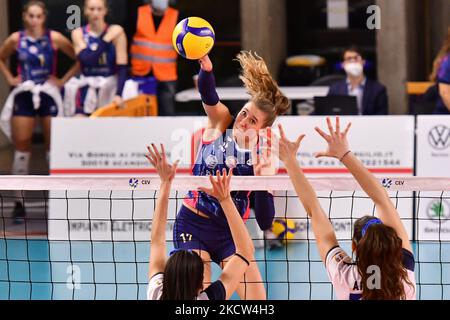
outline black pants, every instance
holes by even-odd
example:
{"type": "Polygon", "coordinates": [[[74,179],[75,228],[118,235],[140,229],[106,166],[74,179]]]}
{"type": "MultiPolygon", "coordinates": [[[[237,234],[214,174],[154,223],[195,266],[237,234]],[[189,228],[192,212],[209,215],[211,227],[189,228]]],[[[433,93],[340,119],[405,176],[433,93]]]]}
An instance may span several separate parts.
{"type": "Polygon", "coordinates": [[[175,99],[176,87],[177,81],[172,81],[162,82],[158,81],[157,94],[158,106],[158,110],[159,116],[175,116],[175,99]]]}

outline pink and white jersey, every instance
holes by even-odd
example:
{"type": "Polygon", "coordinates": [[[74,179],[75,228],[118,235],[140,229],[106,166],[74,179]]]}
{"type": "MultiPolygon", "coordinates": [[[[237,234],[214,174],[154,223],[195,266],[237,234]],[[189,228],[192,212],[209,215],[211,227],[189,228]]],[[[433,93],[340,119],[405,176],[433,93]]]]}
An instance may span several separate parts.
{"type": "MultiPolygon", "coordinates": [[[[336,293],[337,300],[360,300],[362,296],[361,276],[359,275],[357,266],[342,248],[338,246],[331,249],[326,256],[326,269],[330,280],[336,293]]],[[[413,288],[405,283],[404,285],[407,300],[416,300],[416,285],[414,273],[414,267],[415,263],[413,254],[407,250],[403,249],[403,263],[404,267],[407,271],[409,279],[414,286],[413,288]]]]}

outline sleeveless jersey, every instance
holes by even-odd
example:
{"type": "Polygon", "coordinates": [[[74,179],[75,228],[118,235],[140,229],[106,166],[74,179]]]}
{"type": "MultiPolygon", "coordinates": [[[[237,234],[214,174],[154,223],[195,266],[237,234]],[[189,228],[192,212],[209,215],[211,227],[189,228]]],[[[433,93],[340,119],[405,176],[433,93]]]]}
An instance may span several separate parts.
{"type": "MultiPolygon", "coordinates": [[[[112,42],[107,44],[106,50],[100,55],[99,59],[95,65],[83,65],[83,61],[80,61],[82,70],[82,74],[86,76],[99,76],[108,77],[112,75],[116,74],[116,50],[114,45],[112,42]]],[[[100,41],[104,41],[100,38],[103,34],[99,37],[91,33],[88,26],[84,26],[82,29],[83,34],[83,38],[87,46],[90,50],[95,51],[98,47],[100,41]]],[[[108,30],[106,28],[105,32],[108,30]]]]}
{"type": "Polygon", "coordinates": [[[47,31],[44,36],[38,39],[34,39],[26,35],[24,31],[20,31],[19,41],[17,49],[18,57],[18,74],[22,76],[22,81],[26,81],[31,80],[38,84],[41,84],[47,81],[50,75],[56,74],[56,51],[53,46],[50,34],[50,31],[47,31]]]}
{"type": "MultiPolygon", "coordinates": [[[[209,142],[202,141],[197,157],[196,161],[192,169],[193,176],[202,176],[215,175],[218,169],[221,173],[223,168],[228,169],[233,168],[233,174],[239,176],[253,176],[254,174],[251,157],[251,151],[239,148],[239,147],[232,137],[232,130],[230,127],[216,140],[209,142]]],[[[214,198],[202,192],[196,191],[190,191],[185,199],[185,203],[192,207],[209,216],[223,225],[228,226],[227,221],[219,202],[214,198]]],[[[233,201],[244,220],[248,218],[250,212],[249,207],[249,196],[251,191],[233,191],[231,194],[233,201]]]]}

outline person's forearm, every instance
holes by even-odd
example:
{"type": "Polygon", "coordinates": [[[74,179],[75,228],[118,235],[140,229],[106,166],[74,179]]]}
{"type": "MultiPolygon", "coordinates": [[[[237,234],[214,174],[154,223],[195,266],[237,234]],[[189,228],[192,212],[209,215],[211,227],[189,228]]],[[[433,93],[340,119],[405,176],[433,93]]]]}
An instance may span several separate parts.
{"type": "Polygon", "coordinates": [[[342,162],[347,168],[357,181],[362,188],[377,205],[388,198],[386,192],[381,185],[374,176],[362,163],[354,154],[350,152],[344,158],[342,162]]]}
{"type": "Polygon", "coordinates": [[[151,235],[152,243],[157,243],[165,245],[165,232],[167,220],[167,216],[168,206],[171,184],[170,182],[161,182],[159,196],[156,205],[153,217],[152,224],[152,230],[151,235]]]}
{"type": "Polygon", "coordinates": [[[212,70],[208,72],[201,69],[199,73],[198,82],[198,87],[201,98],[203,103],[210,106],[216,106],[219,102],[219,97],[216,90],[215,78],[212,70]]]}
{"type": "Polygon", "coordinates": [[[285,163],[287,171],[290,177],[296,192],[305,209],[309,216],[312,216],[314,209],[320,207],[320,204],[318,200],[315,192],[311,185],[306,178],[298,163],[296,159],[293,159],[285,163]]]}
{"type": "Polygon", "coordinates": [[[117,82],[117,86],[116,95],[122,97],[123,92],[126,80],[127,80],[128,74],[128,65],[124,64],[122,65],[117,65],[117,78],[118,78],[117,82]]]}
{"type": "Polygon", "coordinates": [[[254,248],[253,243],[247,229],[232,200],[230,196],[227,199],[221,202],[221,206],[227,219],[231,232],[234,243],[236,248],[236,252],[242,255],[249,260],[252,259],[254,252],[254,248]]]}
{"type": "Polygon", "coordinates": [[[5,61],[2,59],[0,59],[0,72],[4,75],[5,79],[12,78],[13,76],[11,72],[7,66],[6,65],[5,61]]]}
{"type": "Polygon", "coordinates": [[[288,172],[297,194],[307,213],[310,217],[312,222],[312,227],[322,261],[325,261],[328,250],[337,244],[334,228],[329,219],[321,207],[316,194],[314,190],[301,169],[296,159],[284,164],[286,164],[286,168],[288,172]]]}

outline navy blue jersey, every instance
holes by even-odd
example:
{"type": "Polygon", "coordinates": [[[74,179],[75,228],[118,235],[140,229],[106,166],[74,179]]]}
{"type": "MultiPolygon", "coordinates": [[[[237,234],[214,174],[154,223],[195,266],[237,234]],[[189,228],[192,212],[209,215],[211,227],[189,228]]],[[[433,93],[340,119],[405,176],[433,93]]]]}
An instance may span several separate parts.
{"type": "MultiPolygon", "coordinates": [[[[450,54],[449,54],[443,58],[440,64],[437,77],[438,83],[442,83],[445,84],[450,85],[450,54]]],[[[443,100],[441,96],[439,95],[434,113],[437,114],[450,114],[450,113],[443,100]]]]}
{"type": "MultiPolygon", "coordinates": [[[[228,128],[219,138],[214,141],[208,142],[202,141],[192,172],[194,176],[206,176],[211,175],[215,176],[217,170],[228,169],[233,168],[233,174],[239,176],[253,176],[254,174],[251,157],[251,151],[241,149],[237,144],[232,137],[232,129],[228,128]]],[[[223,225],[228,226],[227,221],[219,202],[214,198],[202,192],[194,191],[190,191],[185,199],[185,203],[190,206],[209,216],[223,225]]],[[[251,191],[234,191],[230,194],[240,214],[245,221],[248,217],[250,212],[249,205],[249,196],[251,191]]]]}
{"type": "MultiPolygon", "coordinates": [[[[106,49],[100,56],[98,62],[94,65],[84,65],[82,60],[80,60],[81,66],[82,74],[86,76],[100,76],[107,77],[116,74],[117,70],[116,63],[116,50],[114,45],[112,42],[107,44],[106,49]]],[[[88,48],[93,51],[97,50],[100,41],[104,41],[100,38],[104,35],[96,36],[89,31],[89,26],[84,26],[82,29],[83,34],[83,38],[88,48]]],[[[108,30],[106,28],[105,32],[108,30]]]]}
{"type": "Polygon", "coordinates": [[[44,36],[38,39],[34,39],[26,35],[25,31],[20,31],[19,41],[17,49],[18,57],[18,73],[24,82],[30,80],[38,84],[41,84],[47,81],[50,75],[54,75],[56,70],[56,51],[53,46],[50,34],[50,31],[47,31],[44,36]]]}

